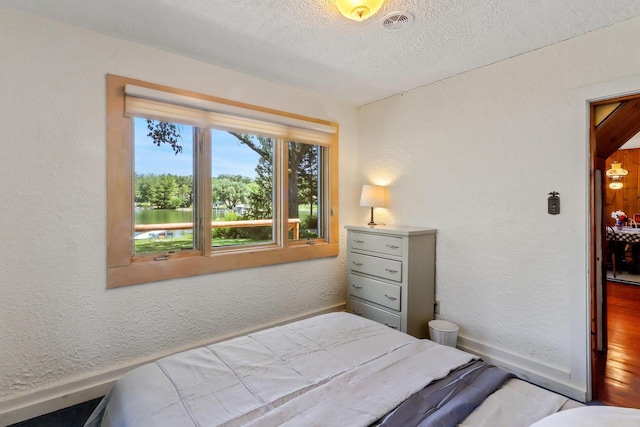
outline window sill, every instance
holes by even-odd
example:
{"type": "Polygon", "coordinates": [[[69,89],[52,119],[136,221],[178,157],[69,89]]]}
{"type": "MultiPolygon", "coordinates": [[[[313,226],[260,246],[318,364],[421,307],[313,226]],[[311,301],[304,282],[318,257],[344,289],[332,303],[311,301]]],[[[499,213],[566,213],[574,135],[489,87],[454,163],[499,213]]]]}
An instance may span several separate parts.
{"type": "Polygon", "coordinates": [[[339,255],[339,245],[335,243],[317,243],[312,245],[296,245],[285,248],[275,247],[241,251],[215,252],[210,256],[177,257],[159,261],[136,262],[126,266],[107,268],[107,288],[113,288],[205,274],[286,263],[335,256],[339,255]],[[254,256],[246,256],[250,252],[254,256]]]}

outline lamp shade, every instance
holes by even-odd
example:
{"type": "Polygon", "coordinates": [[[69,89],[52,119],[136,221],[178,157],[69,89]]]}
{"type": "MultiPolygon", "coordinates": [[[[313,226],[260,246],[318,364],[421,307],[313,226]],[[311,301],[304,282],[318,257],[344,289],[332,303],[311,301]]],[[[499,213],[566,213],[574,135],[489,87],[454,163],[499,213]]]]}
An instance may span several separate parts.
{"type": "Polygon", "coordinates": [[[609,188],[613,189],[614,190],[622,189],[623,187],[623,183],[619,181],[614,181],[609,184],[609,188]]]}
{"type": "Polygon", "coordinates": [[[362,190],[360,202],[360,206],[375,207],[386,207],[387,197],[387,191],[386,187],[382,186],[372,185],[363,185],[362,190]]]}
{"type": "Polygon", "coordinates": [[[346,17],[353,20],[360,21],[368,18],[376,13],[381,7],[384,0],[336,0],[336,5],[340,12],[346,17]]]}
{"type": "Polygon", "coordinates": [[[614,178],[618,178],[626,176],[629,172],[627,170],[623,169],[621,163],[617,161],[613,161],[610,169],[606,171],[606,173],[607,177],[614,178]]]}

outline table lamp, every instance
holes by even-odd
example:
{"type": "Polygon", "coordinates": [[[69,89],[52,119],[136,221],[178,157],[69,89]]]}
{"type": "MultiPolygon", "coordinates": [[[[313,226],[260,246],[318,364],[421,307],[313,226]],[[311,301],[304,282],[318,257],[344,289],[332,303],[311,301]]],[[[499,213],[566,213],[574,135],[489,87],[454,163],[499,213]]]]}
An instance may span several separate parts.
{"type": "Polygon", "coordinates": [[[367,206],[371,208],[371,219],[368,225],[377,225],[374,221],[374,207],[386,207],[386,203],[387,195],[386,187],[382,186],[372,185],[363,185],[362,190],[360,202],[360,206],[367,206]]]}

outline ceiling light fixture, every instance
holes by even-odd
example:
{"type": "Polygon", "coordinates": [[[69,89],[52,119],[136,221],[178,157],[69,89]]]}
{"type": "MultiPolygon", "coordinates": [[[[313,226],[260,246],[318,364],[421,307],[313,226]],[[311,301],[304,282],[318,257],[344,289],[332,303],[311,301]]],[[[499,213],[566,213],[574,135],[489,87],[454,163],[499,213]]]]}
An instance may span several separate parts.
{"type": "Polygon", "coordinates": [[[364,20],[374,15],[381,7],[384,1],[385,0],[336,0],[336,5],[340,12],[346,17],[353,20],[360,21],[364,20]]]}

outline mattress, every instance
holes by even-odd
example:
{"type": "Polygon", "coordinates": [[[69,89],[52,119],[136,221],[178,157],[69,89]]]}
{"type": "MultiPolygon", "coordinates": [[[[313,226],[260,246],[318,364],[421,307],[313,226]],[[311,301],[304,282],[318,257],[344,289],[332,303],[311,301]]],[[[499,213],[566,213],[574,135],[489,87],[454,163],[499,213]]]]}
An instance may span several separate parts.
{"type": "MultiPolygon", "coordinates": [[[[132,370],[118,380],[84,426],[124,427],[163,426],[300,426],[372,426],[426,386],[475,361],[476,357],[468,353],[427,340],[420,340],[359,316],[341,312],[322,315],[170,356],[132,370]]],[[[567,398],[516,379],[510,379],[491,394],[458,424],[465,426],[500,425],[527,426],[563,408],[569,402],[567,398]]]]}

